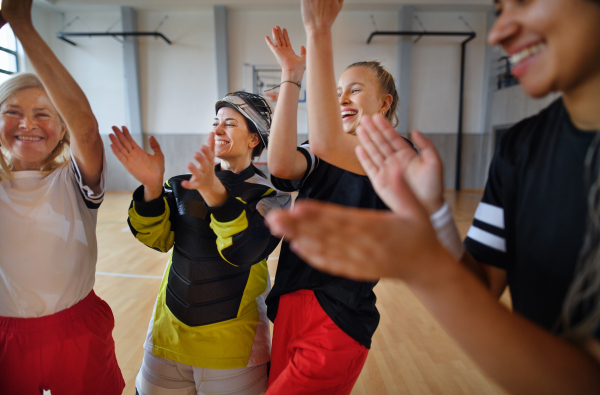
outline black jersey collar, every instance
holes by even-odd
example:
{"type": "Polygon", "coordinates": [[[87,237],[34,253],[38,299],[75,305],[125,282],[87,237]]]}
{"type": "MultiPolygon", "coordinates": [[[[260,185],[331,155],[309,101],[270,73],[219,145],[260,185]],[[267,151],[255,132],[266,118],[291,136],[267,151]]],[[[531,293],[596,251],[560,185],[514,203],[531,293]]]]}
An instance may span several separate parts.
{"type": "Polygon", "coordinates": [[[229,183],[233,183],[242,182],[250,178],[256,174],[255,169],[252,163],[244,170],[237,174],[229,170],[221,170],[221,163],[215,165],[215,172],[217,177],[221,180],[227,181],[229,183]]]}

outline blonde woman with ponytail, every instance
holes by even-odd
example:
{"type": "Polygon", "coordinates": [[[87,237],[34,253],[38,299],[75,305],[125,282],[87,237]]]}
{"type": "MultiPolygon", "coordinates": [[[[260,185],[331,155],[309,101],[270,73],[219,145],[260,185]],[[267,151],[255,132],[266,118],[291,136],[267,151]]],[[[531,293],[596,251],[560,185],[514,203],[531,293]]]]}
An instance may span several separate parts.
{"type": "MultiPolygon", "coordinates": [[[[303,20],[307,36],[307,51],[301,47],[299,56],[293,51],[287,31],[278,27],[272,28],[273,39],[266,38],[267,43],[282,68],[282,79],[272,125],[268,163],[273,185],[284,191],[298,191],[298,200],[309,199],[377,210],[388,210],[377,194],[354,152],[359,143],[355,132],[363,117],[381,113],[391,122],[395,122],[398,96],[393,78],[377,61],[352,63],[336,82],[334,78],[331,27],[342,6],[342,0],[302,1],[303,20]],[[297,147],[297,117],[300,86],[306,68],[307,72],[308,141],[297,147]]],[[[293,251],[293,246],[283,243],[281,250],[274,286],[267,299],[268,316],[274,323],[272,358],[267,394],[302,394],[345,395],[350,393],[364,365],[379,318],[373,288],[377,281],[357,281],[327,274],[311,267],[293,251]]]]}
{"type": "Polygon", "coordinates": [[[105,162],[102,142],[95,117],[83,92],[35,30],[31,21],[31,0],[3,0],[0,18],[0,26],[8,22],[21,43],[37,74],[17,74],[0,86],[0,385],[0,394],[36,394],[49,392],[53,394],[121,394],[125,384],[116,360],[113,336],[114,318],[109,306],[93,292],[97,251],[95,231],[97,212],[105,190],[105,162]]]}

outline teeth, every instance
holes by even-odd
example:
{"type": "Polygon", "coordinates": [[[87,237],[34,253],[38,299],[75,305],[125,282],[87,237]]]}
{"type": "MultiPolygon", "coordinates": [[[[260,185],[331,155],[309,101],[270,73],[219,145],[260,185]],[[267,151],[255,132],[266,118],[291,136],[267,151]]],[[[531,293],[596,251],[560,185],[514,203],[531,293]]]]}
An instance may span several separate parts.
{"type": "Polygon", "coordinates": [[[521,51],[510,56],[509,59],[511,66],[515,66],[519,63],[531,56],[539,52],[545,48],[545,43],[540,43],[524,49],[521,51]]]}
{"type": "Polygon", "coordinates": [[[341,114],[342,118],[343,117],[347,115],[355,115],[358,113],[355,111],[342,111],[341,114]]]}
{"type": "Polygon", "coordinates": [[[228,142],[223,140],[217,140],[215,144],[218,145],[223,145],[228,144],[228,142]]]}
{"type": "Polygon", "coordinates": [[[42,139],[41,137],[37,137],[21,136],[17,136],[17,139],[27,141],[38,141],[42,139]]]}

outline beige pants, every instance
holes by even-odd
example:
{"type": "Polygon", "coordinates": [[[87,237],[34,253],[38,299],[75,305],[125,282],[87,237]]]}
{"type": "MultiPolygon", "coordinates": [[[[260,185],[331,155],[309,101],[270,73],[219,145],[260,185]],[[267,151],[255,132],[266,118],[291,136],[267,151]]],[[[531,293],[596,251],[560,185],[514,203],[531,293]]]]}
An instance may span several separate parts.
{"type": "Polygon", "coordinates": [[[136,378],[136,389],[140,395],[260,395],[266,393],[267,379],[267,364],[239,369],[208,369],[190,366],[168,359],[157,357],[145,350],[143,362],[136,378]]]}

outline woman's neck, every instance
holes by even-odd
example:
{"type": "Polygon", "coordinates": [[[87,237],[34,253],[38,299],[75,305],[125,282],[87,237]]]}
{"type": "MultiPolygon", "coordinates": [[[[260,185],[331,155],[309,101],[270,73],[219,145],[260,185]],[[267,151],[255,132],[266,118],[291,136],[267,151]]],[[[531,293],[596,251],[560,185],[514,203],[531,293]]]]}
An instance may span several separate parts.
{"type": "Polygon", "coordinates": [[[230,160],[221,159],[221,170],[228,170],[234,173],[238,174],[242,171],[249,167],[251,163],[251,157],[246,157],[244,158],[237,158],[230,160]]]}
{"type": "Polygon", "coordinates": [[[575,88],[568,91],[563,92],[563,101],[573,123],[578,129],[586,131],[600,131],[600,72],[598,72],[595,77],[581,84],[575,88]]]}

